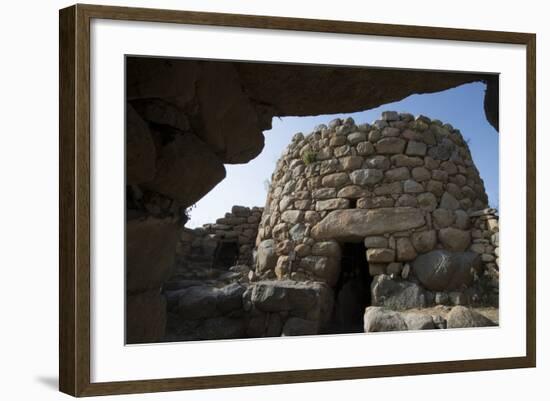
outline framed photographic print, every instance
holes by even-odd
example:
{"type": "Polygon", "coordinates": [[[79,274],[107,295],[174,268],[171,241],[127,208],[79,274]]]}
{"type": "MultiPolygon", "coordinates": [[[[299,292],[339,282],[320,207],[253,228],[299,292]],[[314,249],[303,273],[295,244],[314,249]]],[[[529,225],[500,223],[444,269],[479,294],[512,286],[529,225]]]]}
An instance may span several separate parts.
{"type": "Polygon", "coordinates": [[[76,396],[84,396],[532,367],[536,366],[535,263],[535,40],[534,34],[85,5],[76,5],[60,11],[60,391],[76,396]]]}

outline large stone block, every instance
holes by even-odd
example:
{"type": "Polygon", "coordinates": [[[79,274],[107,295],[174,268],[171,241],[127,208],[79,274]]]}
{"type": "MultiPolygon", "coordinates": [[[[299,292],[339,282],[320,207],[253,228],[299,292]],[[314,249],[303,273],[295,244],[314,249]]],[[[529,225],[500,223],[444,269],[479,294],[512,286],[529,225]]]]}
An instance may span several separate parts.
{"type": "Polygon", "coordinates": [[[479,271],[481,267],[481,261],[479,255],[473,252],[457,252],[455,253],[443,250],[434,250],[425,254],[418,256],[412,264],[415,274],[425,288],[434,291],[448,291],[465,288],[471,285],[474,279],[475,273],[479,271]]]}
{"type": "Polygon", "coordinates": [[[226,163],[246,163],[260,153],[264,145],[264,140],[258,115],[248,96],[243,91],[239,76],[233,65],[222,63],[203,63],[197,91],[203,128],[200,133],[201,138],[213,148],[215,153],[226,163]]]}
{"type": "Polygon", "coordinates": [[[176,136],[173,141],[164,146],[161,150],[157,163],[156,173],[154,179],[144,184],[147,188],[163,194],[179,201],[185,206],[189,206],[195,203],[205,195],[224,178],[226,173],[224,166],[220,160],[205,143],[191,134],[176,136]]]}
{"type": "Polygon", "coordinates": [[[367,236],[377,235],[408,230],[419,227],[425,224],[424,214],[419,209],[406,207],[398,207],[396,208],[382,208],[369,210],[365,209],[337,210],[331,212],[320,222],[314,226],[311,232],[311,236],[315,239],[335,239],[339,240],[354,239],[362,239],[367,236]]]}
{"type": "Polygon", "coordinates": [[[277,281],[261,281],[254,284],[243,296],[250,298],[250,302],[258,309],[265,312],[277,312],[294,310],[299,311],[308,311],[317,306],[321,306],[328,302],[327,299],[331,297],[332,293],[324,284],[318,283],[309,283],[286,280],[281,280],[277,281]]]}
{"type": "Polygon", "coordinates": [[[364,331],[368,333],[369,332],[402,331],[407,330],[407,326],[402,316],[399,312],[392,311],[381,307],[371,306],[366,308],[363,320],[364,322],[364,331]]]}
{"type": "Polygon", "coordinates": [[[158,290],[167,279],[173,267],[176,252],[177,234],[177,223],[171,219],[158,219],[150,217],[146,219],[137,219],[128,221],[126,225],[126,287],[129,292],[141,291],[147,289],[154,289],[158,290]]]}
{"type": "Polygon", "coordinates": [[[401,310],[405,309],[420,308],[428,306],[428,297],[425,290],[417,284],[406,280],[393,280],[387,275],[377,275],[373,280],[371,285],[372,303],[375,306],[384,306],[393,309],[401,310]]]}

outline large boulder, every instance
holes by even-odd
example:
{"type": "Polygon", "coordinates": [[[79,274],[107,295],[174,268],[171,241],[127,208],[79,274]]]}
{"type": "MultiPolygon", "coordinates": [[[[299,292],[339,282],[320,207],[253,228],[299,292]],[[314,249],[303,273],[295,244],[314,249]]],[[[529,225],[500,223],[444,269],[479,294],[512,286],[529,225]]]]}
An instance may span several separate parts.
{"type": "Polygon", "coordinates": [[[260,153],[264,144],[263,129],[267,128],[262,115],[258,113],[253,102],[245,92],[238,72],[233,63],[201,62],[185,60],[168,60],[156,58],[129,58],[127,62],[127,96],[139,110],[140,114],[155,123],[181,130],[187,130],[188,126],[186,114],[191,114],[193,132],[211,147],[224,163],[245,163],[260,153]]]}
{"type": "Polygon", "coordinates": [[[401,312],[392,310],[382,307],[371,306],[366,308],[364,316],[364,332],[371,332],[395,331],[414,330],[428,330],[437,328],[433,317],[429,314],[415,311],[411,312],[405,311],[401,312]]]}
{"type": "Polygon", "coordinates": [[[326,217],[313,227],[310,235],[315,239],[323,239],[352,240],[362,239],[367,236],[398,232],[420,227],[425,224],[423,212],[419,209],[408,207],[395,207],[397,208],[362,209],[336,210],[329,213],[326,217]]]}
{"type": "Polygon", "coordinates": [[[146,188],[160,193],[177,200],[184,206],[189,206],[195,203],[205,195],[224,178],[226,173],[224,165],[206,144],[192,134],[176,135],[174,140],[165,145],[160,151],[157,161],[156,173],[154,179],[144,184],[146,188]]]}
{"type": "Polygon", "coordinates": [[[246,163],[258,155],[264,147],[264,138],[260,121],[252,102],[244,91],[238,74],[233,65],[225,63],[203,63],[197,89],[198,101],[200,105],[201,129],[196,132],[211,147],[224,163],[246,163]]]}
{"type": "Polygon", "coordinates": [[[426,307],[429,303],[429,297],[425,290],[417,284],[406,280],[399,279],[395,280],[384,274],[375,277],[371,285],[372,304],[375,306],[384,306],[388,308],[400,310],[426,307]]]}
{"type": "Polygon", "coordinates": [[[301,309],[308,309],[314,306],[318,293],[317,289],[306,284],[287,280],[281,280],[279,281],[266,281],[255,283],[250,295],[252,304],[259,309],[265,312],[277,312],[289,310],[296,308],[301,309]]]}
{"type": "Polygon", "coordinates": [[[447,317],[447,328],[459,328],[478,327],[482,327],[497,326],[497,324],[488,318],[478,312],[466,307],[462,306],[456,306],[452,308],[447,317]]]}
{"type": "Polygon", "coordinates": [[[333,306],[333,292],[327,285],[319,282],[299,282],[288,280],[278,280],[276,281],[262,281],[255,283],[244,293],[245,303],[249,309],[251,307],[263,312],[277,312],[292,311],[293,316],[311,320],[315,320],[319,322],[319,327],[323,326],[328,322],[333,306]]]}
{"type": "Polygon", "coordinates": [[[363,320],[364,324],[364,332],[375,332],[398,331],[407,330],[407,326],[405,321],[400,313],[380,307],[372,306],[366,308],[363,320]]]}
{"type": "Polygon", "coordinates": [[[171,218],[159,219],[150,216],[149,218],[129,220],[126,225],[126,288],[129,293],[150,289],[159,290],[170,274],[174,263],[178,230],[176,222],[171,218]]]}
{"type": "Polygon", "coordinates": [[[488,79],[487,75],[441,73],[430,71],[392,71],[372,69],[360,69],[349,67],[320,66],[289,64],[280,65],[267,63],[236,63],[245,88],[261,104],[275,104],[281,115],[314,115],[332,113],[336,110],[343,112],[370,109],[389,102],[398,100],[415,93],[436,92],[478,79],[488,79]],[[379,88],[383,90],[373,91],[372,88],[379,88]]]}
{"type": "Polygon", "coordinates": [[[415,260],[412,264],[415,274],[425,288],[434,291],[448,291],[466,288],[470,286],[473,282],[475,272],[481,268],[481,261],[479,255],[473,252],[452,252],[438,249],[419,256],[415,260]]]}

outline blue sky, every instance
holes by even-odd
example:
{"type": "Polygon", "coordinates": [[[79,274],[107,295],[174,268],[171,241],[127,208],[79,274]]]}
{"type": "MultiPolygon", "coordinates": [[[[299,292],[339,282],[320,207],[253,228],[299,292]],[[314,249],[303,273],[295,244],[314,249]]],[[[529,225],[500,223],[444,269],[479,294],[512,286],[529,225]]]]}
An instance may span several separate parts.
{"type": "Polygon", "coordinates": [[[341,114],[300,117],[292,117],[274,118],[272,129],[264,132],[265,138],[265,146],[261,154],[247,164],[237,165],[226,165],[227,177],[197,203],[191,212],[191,219],[185,226],[194,227],[213,222],[230,210],[232,205],[257,206],[264,206],[267,193],[265,183],[271,176],[277,161],[295,133],[302,132],[306,135],[318,124],[325,123],[336,117],[352,117],[357,124],[366,122],[370,123],[379,118],[382,111],[389,110],[411,113],[415,115],[422,114],[452,125],[460,130],[464,138],[468,140],[474,161],[484,182],[491,206],[499,206],[499,146],[498,133],[486,120],[483,108],[485,85],[481,83],[472,83],[434,94],[412,95],[398,102],[390,103],[374,109],[350,114],[341,114]]]}

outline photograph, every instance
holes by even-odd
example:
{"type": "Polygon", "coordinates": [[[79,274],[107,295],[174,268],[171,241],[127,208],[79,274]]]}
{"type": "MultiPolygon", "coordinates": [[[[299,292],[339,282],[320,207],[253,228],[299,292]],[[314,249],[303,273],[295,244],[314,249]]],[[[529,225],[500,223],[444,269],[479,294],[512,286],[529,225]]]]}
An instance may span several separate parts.
{"type": "Polygon", "coordinates": [[[544,397],[550,374],[550,348],[543,343],[549,331],[550,301],[544,264],[550,160],[544,153],[550,146],[550,121],[543,112],[549,109],[550,25],[543,1],[446,3],[436,0],[377,2],[321,2],[228,0],[103,0],[90,4],[31,0],[5,3],[2,24],[2,142],[0,159],[3,186],[2,207],[2,371],[6,373],[0,391],[0,400],[62,401],[71,398],[172,401],[335,401],[350,394],[379,400],[443,398],[447,401],[538,400],[544,397]]]}
{"type": "Polygon", "coordinates": [[[386,68],[380,66],[307,64],[243,60],[155,57],[127,54],[125,58],[125,149],[125,343],[132,344],[325,335],[370,335],[375,332],[468,329],[499,327],[499,105],[499,73],[386,68]]]}

